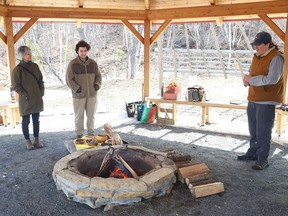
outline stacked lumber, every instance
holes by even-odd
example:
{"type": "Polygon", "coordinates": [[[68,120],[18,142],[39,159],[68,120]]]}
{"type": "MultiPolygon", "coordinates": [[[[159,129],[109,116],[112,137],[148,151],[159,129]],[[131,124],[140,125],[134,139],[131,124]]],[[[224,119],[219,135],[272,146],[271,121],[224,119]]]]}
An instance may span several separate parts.
{"type": "Polygon", "coordinates": [[[210,170],[205,163],[196,163],[191,161],[191,155],[179,153],[173,150],[166,150],[164,151],[167,155],[167,157],[174,161],[178,169],[178,180],[187,185],[192,195],[197,198],[208,196],[224,192],[224,186],[222,182],[215,182],[212,177],[210,170]]]}

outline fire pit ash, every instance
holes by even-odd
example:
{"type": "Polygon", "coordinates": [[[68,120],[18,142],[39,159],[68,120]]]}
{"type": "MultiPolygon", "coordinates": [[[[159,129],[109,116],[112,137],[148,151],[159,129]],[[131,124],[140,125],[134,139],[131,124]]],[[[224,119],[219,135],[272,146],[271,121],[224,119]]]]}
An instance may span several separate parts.
{"type": "Polygon", "coordinates": [[[169,194],[176,180],[175,172],[176,167],[173,161],[167,158],[165,153],[154,151],[146,148],[128,145],[126,146],[121,145],[113,148],[104,148],[85,150],[76,152],[61,159],[55,164],[53,172],[53,177],[58,190],[62,190],[66,194],[67,198],[82,203],[86,204],[93,208],[97,208],[101,206],[105,206],[105,210],[111,209],[114,205],[120,205],[138,202],[144,199],[161,196],[169,194]]]}

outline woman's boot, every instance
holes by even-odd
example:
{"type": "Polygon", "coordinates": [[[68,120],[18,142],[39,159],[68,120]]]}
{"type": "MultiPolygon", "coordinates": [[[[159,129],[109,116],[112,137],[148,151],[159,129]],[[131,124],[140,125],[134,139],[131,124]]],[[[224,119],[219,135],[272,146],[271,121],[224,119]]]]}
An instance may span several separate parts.
{"type": "Polygon", "coordinates": [[[28,150],[33,150],[34,148],[34,147],[30,139],[27,139],[26,141],[26,145],[28,150]]]}
{"type": "Polygon", "coordinates": [[[35,137],[35,139],[33,145],[35,148],[42,148],[43,146],[39,139],[39,137],[35,137]]]}

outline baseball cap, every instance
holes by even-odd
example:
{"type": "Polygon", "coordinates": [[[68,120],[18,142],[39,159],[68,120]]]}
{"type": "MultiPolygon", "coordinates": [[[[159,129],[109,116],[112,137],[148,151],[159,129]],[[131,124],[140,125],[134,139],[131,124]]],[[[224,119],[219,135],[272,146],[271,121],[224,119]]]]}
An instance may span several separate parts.
{"type": "Polygon", "coordinates": [[[272,43],[272,38],[270,34],[266,32],[263,31],[263,32],[258,33],[255,37],[254,42],[251,43],[251,45],[259,45],[265,43],[263,44],[272,43]]]}

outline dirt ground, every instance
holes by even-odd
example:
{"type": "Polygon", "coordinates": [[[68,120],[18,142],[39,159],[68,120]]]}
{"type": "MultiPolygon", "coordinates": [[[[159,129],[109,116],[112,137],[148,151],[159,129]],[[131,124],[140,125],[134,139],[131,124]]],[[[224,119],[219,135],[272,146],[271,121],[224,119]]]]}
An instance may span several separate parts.
{"type": "MultiPolygon", "coordinates": [[[[70,140],[74,139],[73,113],[69,91],[65,89],[48,89],[45,96],[45,110],[41,115],[41,139],[46,147],[31,151],[26,150],[21,132],[21,126],[17,125],[14,129],[10,126],[6,127],[0,126],[0,175],[0,216],[28,216],[89,215],[138,215],[189,215],[214,216],[219,215],[236,216],[240,215],[247,216],[283,216],[288,214],[288,174],[287,170],[288,160],[287,135],[278,138],[274,130],[269,162],[271,166],[261,172],[250,169],[254,162],[241,162],[236,160],[237,155],[244,153],[248,146],[247,118],[244,111],[216,109],[211,112],[211,124],[200,128],[200,109],[189,107],[179,107],[177,125],[169,126],[154,124],[142,124],[131,118],[127,118],[124,103],[140,99],[141,81],[134,80],[128,85],[126,80],[114,80],[103,85],[102,90],[99,94],[99,106],[96,114],[95,133],[101,133],[103,129],[103,123],[109,123],[119,133],[123,140],[155,150],[174,149],[179,152],[191,154],[193,162],[205,162],[210,169],[214,179],[224,183],[225,193],[197,199],[193,197],[185,184],[177,182],[169,195],[150,199],[135,204],[118,206],[104,213],[103,208],[93,209],[86,205],[68,200],[62,191],[57,191],[51,175],[55,163],[63,157],[69,154],[63,143],[64,140],[70,140]],[[124,94],[128,96],[123,97],[116,95],[113,86],[124,94]]],[[[224,85],[223,81],[213,79],[214,83],[221,82],[222,89],[221,100],[239,99],[244,101],[246,97],[242,95],[243,87],[238,89],[237,82],[231,82],[237,78],[233,78],[224,85]],[[240,90],[232,94],[229,89],[240,90]]],[[[208,85],[209,79],[199,79],[201,84],[206,85],[210,98],[216,98],[219,93],[213,91],[213,85],[208,85]]]]}

